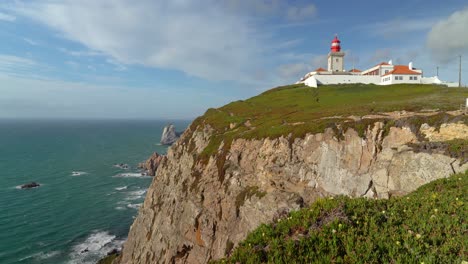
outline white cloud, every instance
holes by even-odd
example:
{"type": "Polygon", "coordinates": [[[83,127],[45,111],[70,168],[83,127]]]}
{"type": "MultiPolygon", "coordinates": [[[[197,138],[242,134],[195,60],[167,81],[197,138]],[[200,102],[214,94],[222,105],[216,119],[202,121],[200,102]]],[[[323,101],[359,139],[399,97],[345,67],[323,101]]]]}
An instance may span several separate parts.
{"type": "Polygon", "coordinates": [[[29,44],[33,46],[35,46],[39,45],[39,43],[35,41],[28,38],[23,38],[24,41],[29,44]]]}
{"type": "Polygon", "coordinates": [[[439,22],[433,26],[427,38],[427,44],[434,58],[440,62],[446,63],[454,59],[458,55],[468,53],[468,36],[467,32],[468,22],[468,8],[454,13],[449,17],[439,22]]]}
{"type": "Polygon", "coordinates": [[[315,69],[321,67],[327,69],[327,63],[328,65],[327,58],[328,60],[328,55],[320,55],[313,57],[312,62],[312,67],[315,69]]]}
{"type": "Polygon", "coordinates": [[[14,22],[16,19],[16,17],[9,14],[4,13],[0,12],[0,21],[14,22]]]}
{"type": "Polygon", "coordinates": [[[202,96],[200,104],[193,104],[193,97],[186,96],[184,91],[169,89],[134,87],[125,87],[117,85],[99,85],[49,79],[40,79],[11,76],[0,73],[0,95],[0,118],[131,118],[170,119],[193,118],[205,111],[207,106],[212,107],[217,107],[233,100],[232,96],[219,95],[198,91],[202,96]],[[184,107],[172,107],[175,105],[184,105],[184,107]]]}
{"type": "Polygon", "coordinates": [[[227,8],[231,11],[245,13],[245,12],[250,13],[257,15],[276,15],[281,11],[281,7],[284,5],[283,0],[230,0],[226,0],[226,4],[227,8]]]}
{"type": "Polygon", "coordinates": [[[377,49],[372,55],[367,62],[373,66],[378,63],[385,62],[386,62],[392,59],[392,52],[391,50],[387,48],[382,48],[384,49],[377,49]]]}
{"type": "Polygon", "coordinates": [[[288,8],[287,14],[287,18],[291,20],[303,20],[308,18],[315,17],[317,10],[316,6],[312,4],[309,4],[309,5],[301,7],[292,6],[288,8]]]}
{"type": "Polygon", "coordinates": [[[120,64],[139,64],[147,66],[179,70],[191,75],[212,80],[229,80],[248,77],[260,60],[262,41],[246,18],[225,12],[226,7],[213,0],[203,2],[187,1],[150,1],[104,0],[100,1],[90,0],[75,1],[71,0],[46,0],[39,2],[17,2],[12,9],[19,15],[26,16],[46,25],[60,33],[66,38],[80,43],[93,52],[103,53],[120,64]]]}
{"type": "Polygon", "coordinates": [[[432,26],[437,22],[437,18],[432,17],[428,18],[426,17],[424,18],[396,18],[391,20],[379,22],[372,23],[368,23],[364,25],[358,26],[354,29],[362,31],[362,30],[367,31],[374,35],[379,36],[386,38],[402,38],[402,35],[417,32],[422,32],[430,30],[432,26]]]}
{"type": "Polygon", "coordinates": [[[303,75],[310,71],[310,66],[304,63],[295,63],[293,64],[287,64],[279,66],[277,70],[280,77],[281,77],[287,81],[291,80],[291,79],[295,80],[299,80],[303,75]]]}
{"type": "Polygon", "coordinates": [[[2,72],[12,74],[19,74],[23,72],[27,72],[33,70],[36,66],[37,68],[37,63],[29,58],[25,58],[11,55],[0,54],[0,72],[2,72]]]}
{"type": "Polygon", "coordinates": [[[69,50],[65,48],[59,48],[59,51],[75,57],[89,57],[102,56],[106,55],[101,52],[91,51],[75,51],[69,50]]]}

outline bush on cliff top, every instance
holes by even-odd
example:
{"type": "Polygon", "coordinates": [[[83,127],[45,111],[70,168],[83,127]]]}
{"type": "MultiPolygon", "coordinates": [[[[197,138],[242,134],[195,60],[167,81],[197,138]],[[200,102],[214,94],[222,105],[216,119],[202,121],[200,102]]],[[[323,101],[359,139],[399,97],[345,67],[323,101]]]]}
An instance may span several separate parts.
{"type": "Polygon", "coordinates": [[[289,216],[274,223],[262,225],[251,233],[234,250],[229,258],[217,261],[216,263],[379,263],[458,263],[468,260],[468,172],[438,180],[421,187],[416,191],[406,196],[384,200],[371,200],[363,198],[353,199],[342,197],[320,199],[309,208],[293,212],[289,216]]]}

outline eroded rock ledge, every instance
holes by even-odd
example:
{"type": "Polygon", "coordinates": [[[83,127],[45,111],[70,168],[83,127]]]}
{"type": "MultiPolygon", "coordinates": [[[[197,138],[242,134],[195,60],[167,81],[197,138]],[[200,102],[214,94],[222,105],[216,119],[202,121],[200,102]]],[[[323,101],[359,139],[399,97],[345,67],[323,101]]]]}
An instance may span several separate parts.
{"type": "MultiPolygon", "coordinates": [[[[329,128],[322,133],[309,134],[297,139],[284,138],[251,140],[236,139],[229,145],[220,144],[217,152],[208,159],[199,159],[200,155],[208,145],[214,129],[206,125],[188,129],[169,150],[167,156],[161,163],[137,217],[131,228],[121,256],[116,263],[204,263],[224,256],[255,227],[291,210],[296,210],[312,202],[318,197],[342,194],[354,197],[385,198],[410,192],[425,183],[468,169],[468,164],[464,164],[458,159],[439,153],[415,152],[408,144],[421,142],[421,133],[439,133],[437,137],[441,137],[445,130],[437,128],[433,131],[426,126],[416,132],[410,125],[388,127],[378,121],[371,124],[363,131],[359,132],[352,128],[346,128],[341,135],[336,135],[336,130],[329,128]]],[[[466,134],[450,131],[455,138],[466,138],[466,134]]],[[[466,131],[466,123],[456,124],[458,131],[466,131]]]]}

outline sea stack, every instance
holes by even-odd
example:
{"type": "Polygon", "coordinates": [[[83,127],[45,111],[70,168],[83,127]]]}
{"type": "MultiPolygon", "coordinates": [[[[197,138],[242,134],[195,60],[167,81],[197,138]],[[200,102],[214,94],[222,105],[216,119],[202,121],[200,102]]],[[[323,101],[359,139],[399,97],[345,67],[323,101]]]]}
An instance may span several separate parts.
{"type": "Polygon", "coordinates": [[[162,134],[161,141],[160,143],[164,145],[172,145],[179,137],[175,130],[175,128],[173,124],[168,124],[170,125],[165,126],[162,134]]]}
{"type": "Polygon", "coordinates": [[[150,176],[155,176],[156,172],[157,169],[162,160],[165,156],[163,155],[157,154],[159,153],[154,152],[150,158],[146,161],[139,164],[138,167],[145,170],[146,173],[150,176]]]}

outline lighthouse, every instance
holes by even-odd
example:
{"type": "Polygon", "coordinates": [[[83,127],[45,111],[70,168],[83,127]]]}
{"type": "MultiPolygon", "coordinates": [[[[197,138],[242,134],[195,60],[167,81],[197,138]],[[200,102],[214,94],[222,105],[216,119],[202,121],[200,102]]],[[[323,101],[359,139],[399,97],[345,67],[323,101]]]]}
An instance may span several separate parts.
{"type": "Polygon", "coordinates": [[[337,35],[334,36],[336,37],[332,40],[330,53],[328,55],[328,71],[335,73],[344,71],[344,59],[345,53],[341,51],[341,41],[339,40],[337,35]]]}

